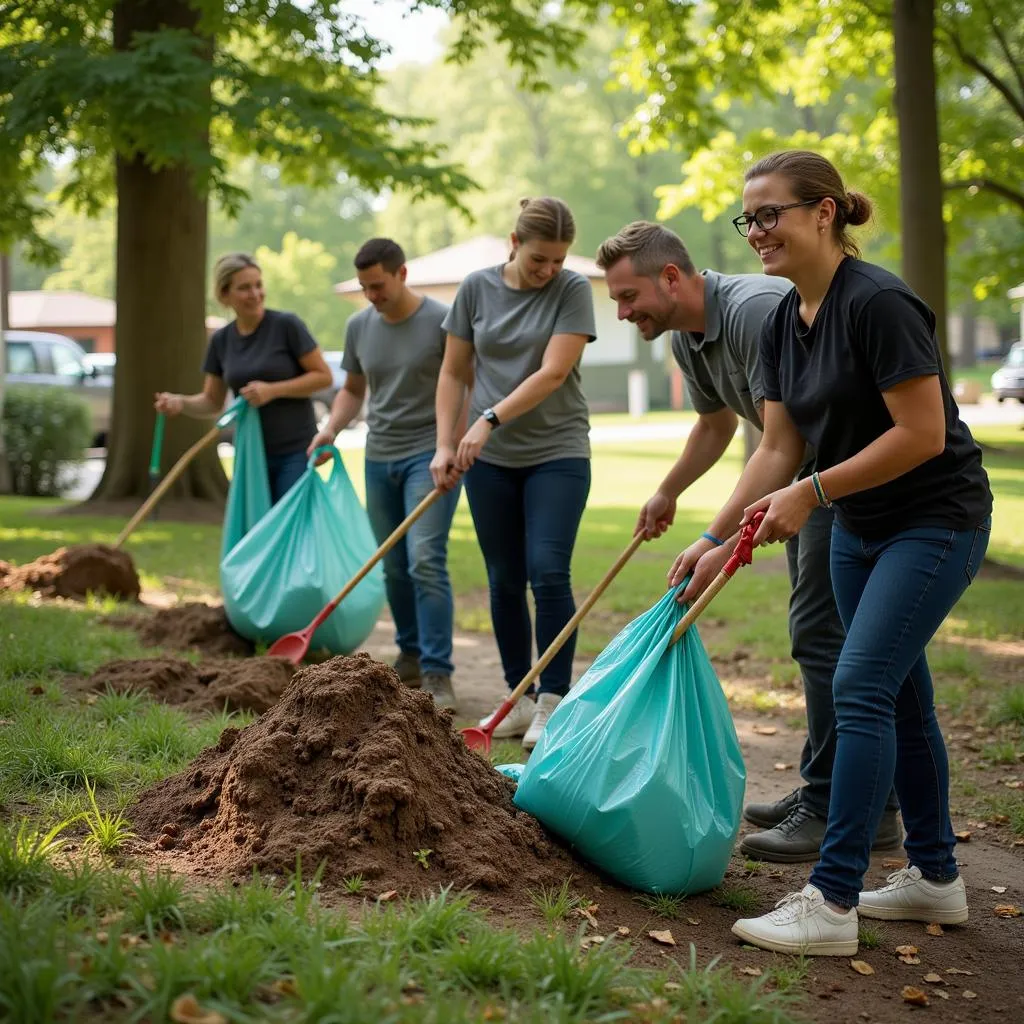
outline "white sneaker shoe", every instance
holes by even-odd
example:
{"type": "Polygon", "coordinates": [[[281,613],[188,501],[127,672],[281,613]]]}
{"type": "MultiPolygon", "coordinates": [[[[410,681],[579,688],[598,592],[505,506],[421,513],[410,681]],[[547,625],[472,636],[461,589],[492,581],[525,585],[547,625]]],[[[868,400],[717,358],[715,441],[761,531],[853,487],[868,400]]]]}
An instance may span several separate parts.
{"type": "Polygon", "coordinates": [[[785,953],[819,956],[853,956],[858,950],[858,916],[855,909],[842,915],[830,909],[825,903],[823,895],[818,888],[808,883],[801,892],[790,894],[776,904],[776,909],[761,918],[739,920],[732,928],[733,933],[745,941],[760,948],[785,953]]]}
{"type": "Polygon", "coordinates": [[[858,908],[861,916],[874,919],[934,922],[942,924],[958,924],[968,921],[968,909],[965,885],[961,876],[951,882],[939,883],[924,879],[920,870],[912,865],[888,875],[886,886],[875,891],[862,891],[858,908]]]}
{"type": "Polygon", "coordinates": [[[532,750],[540,738],[551,714],[563,698],[551,693],[542,693],[538,695],[531,722],[523,738],[522,745],[525,750],[532,750]]]}
{"type": "MultiPolygon", "coordinates": [[[[510,712],[498,725],[492,734],[494,738],[512,738],[524,736],[532,722],[536,706],[532,698],[524,697],[515,704],[510,712]]],[[[485,727],[500,707],[479,721],[479,727],[485,727]]]]}

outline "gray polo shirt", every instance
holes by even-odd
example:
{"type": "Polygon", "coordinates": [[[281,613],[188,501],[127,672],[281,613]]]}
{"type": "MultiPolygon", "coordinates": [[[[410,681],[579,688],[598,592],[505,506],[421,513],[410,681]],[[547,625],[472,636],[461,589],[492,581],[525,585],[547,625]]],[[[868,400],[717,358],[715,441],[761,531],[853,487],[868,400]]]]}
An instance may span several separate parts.
{"type": "Polygon", "coordinates": [[[697,413],[708,414],[727,407],[759,429],[762,422],[757,407],[764,399],[759,360],[759,346],[762,326],[766,317],[793,286],[788,280],[764,275],[724,275],[708,269],[703,272],[705,283],[705,333],[673,332],[671,338],[672,353],[683,373],[690,402],[697,413]]]}
{"type": "MultiPolygon", "coordinates": [[[[550,338],[557,334],[580,334],[592,341],[596,335],[592,288],[584,276],[563,268],[545,287],[538,289],[513,289],[504,282],[501,265],[472,272],[462,282],[444,324],[447,332],[472,344],[475,351],[475,375],[469,422],[473,423],[483,410],[497,404],[540,368],[550,338]]],[[[581,387],[578,361],[561,386],[532,410],[494,430],[479,456],[484,461],[503,467],[525,467],[560,458],[590,457],[588,406],[581,387]]]]}
{"type": "Polygon", "coordinates": [[[369,390],[367,418],[368,429],[365,456],[372,461],[395,461],[434,450],[436,441],[435,392],[443,356],[446,335],[442,323],[448,311],[446,305],[430,297],[424,297],[418,308],[402,322],[390,323],[372,306],[363,309],[347,321],[342,369],[366,377],[369,390]]]}

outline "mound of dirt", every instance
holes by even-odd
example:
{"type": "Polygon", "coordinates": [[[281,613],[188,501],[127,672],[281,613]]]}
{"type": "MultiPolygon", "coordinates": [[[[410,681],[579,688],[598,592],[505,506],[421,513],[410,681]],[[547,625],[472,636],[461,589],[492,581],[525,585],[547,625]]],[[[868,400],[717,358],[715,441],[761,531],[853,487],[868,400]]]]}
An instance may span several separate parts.
{"type": "Polygon", "coordinates": [[[285,659],[263,657],[240,660],[213,660],[196,665],[180,659],[162,658],[112,661],[98,668],[82,685],[87,691],[101,692],[108,688],[117,692],[146,691],[155,699],[168,704],[182,705],[198,710],[251,710],[261,714],[275,704],[296,672],[294,666],[285,659]]]}
{"type": "Polygon", "coordinates": [[[497,890],[512,886],[553,884],[564,879],[574,862],[544,832],[536,820],[513,806],[514,785],[468,749],[451,727],[451,712],[437,710],[430,696],[403,686],[394,671],[364,655],[336,658],[298,673],[280,702],[246,730],[229,729],[185,771],[143,792],[129,813],[139,834],[190,870],[242,876],[256,868],[264,872],[292,872],[299,854],[306,871],[324,861],[327,880],[358,874],[403,891],[419,891],[446,883],[497,890]]]}
{"type": "Polygon", "coordinates": [[[0,590],[30,590],[48,597],[85,598],[88,593],[107,595],[134,601],[139,599],[140,581],[131,557],[125,552],[105,544],[85,544],[61,548],[32,562],[17,566],[0,562],[0,590]]]}
{"type": "Polygon", "coordinates": [[[151,616],[119,620],[117,624],[129,625],[137,631],[140,639],[144,645],[180,649],[192,649],[213,657],[229,655],[253,655],[255,648],[252,642],[242,637],[233,630],[222,606],[212,606],[197,602],[190,602],[182,605],[156,610],[151,616]]]}

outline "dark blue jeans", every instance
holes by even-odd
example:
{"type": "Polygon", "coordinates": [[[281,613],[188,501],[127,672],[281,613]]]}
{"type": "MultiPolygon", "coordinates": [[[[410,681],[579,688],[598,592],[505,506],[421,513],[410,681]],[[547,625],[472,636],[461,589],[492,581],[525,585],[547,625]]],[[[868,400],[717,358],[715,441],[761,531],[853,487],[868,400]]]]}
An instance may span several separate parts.
{"type": "Polygon", "coordinates": [[[266,456],[272,504],[276,504],[303,475],[307,467],[307,457],[304,450],[266,456]]]}
{"type": "Polygon", "coordinates": [[[828,822],[819,860],[810,877],[828,900],[847,908],[858,903],[871,846],[891,785],[895,784],[906,832],[905,847],[909,860],[928,880],[949,881],[958,875],[948,796],[949,781],[947,753],[935,713],[932,681],[924,649],[953,606],[976,575],[988,546],[989,522],[964,532],[929,526],[906,530],[878,542],[861,539],[838,524],[833,527],[831,570],[837,605],[848,634],[834,676],[837,741],[828,822]]]}
{"type": "MultiPolygon", "coordinates": [[[[478,460],[466,475],[466,489],[474,524],[487,569],[492,622],[506,681],[513,689],[529,671],[533,659],[531,622],[527,600],[527,584],[532,590],[536,612],[537,651],[544,652],[575,612],[570,575],[571,560],[578,527],[589,495],[591,476],[590,460],[566,457],[527,467],[506,468],[478,460]]],[[[539,691],[563,696],[569,691],[576,637],[574,633],[540,675],[539,691]]]]}
{"type": "MultiPolygon", "coordinates": [[[[402,652],[419,657],[423,672],[451,675],[453,668],[453,598],[447,566],[447,545],[450,528],[461,490],[456,487],[436,501],[412,526],[402,539],[383,559],[386,592],[396,631],[396,644],[402,652]]],[[[378,543],[382,543],[433,488],[429,465],[434,452],[428,452],[390,462],[365,460],[367,512],[378,543]]]]}

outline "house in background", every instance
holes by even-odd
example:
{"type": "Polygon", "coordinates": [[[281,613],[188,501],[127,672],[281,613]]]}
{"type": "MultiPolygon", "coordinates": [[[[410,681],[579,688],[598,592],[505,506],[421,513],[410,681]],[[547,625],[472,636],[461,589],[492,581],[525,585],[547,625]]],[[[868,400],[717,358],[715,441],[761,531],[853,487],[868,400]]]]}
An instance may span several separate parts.
{"type": "MultiPolygon", "coordinates": [[[[116,351],[115,327],[116,323],[116,304],[113,300],[75,291],[39,291],[13,291],[9,293],[9,325],[11,329],[47,332],[64,335],[75,340],[89,353],[111,353],[116,351]]],[[[211,316],[206,318],[207,335],[226,323],[222,318],[211,316]]]]}
{"type": "MultiPolygon", "coordinates": [[[[616,304],[608,297],[602,270],[590,258],[569,254],[564,266],[581,274],[589,280],[593,291],[597,334],[596,340],[586,346],[581,365],[583,388],[593,411],[631,410],[641,412],[648,403],[655,408],[669,407],[672,388],[666,364],[666,344],[664,336],[649,344],[642,339],[631,323],[617,320],[616,304]]],[[[407,283],[414,290],[450,305],[462,280],[472,271],[506,262],[509,255],[509,240],[495,236],[481,236],[408,261],[407,283]]],[[[363,308],[366,303],[357,279],[353,277],[335,286],[335,292],[363,308]]]]}

